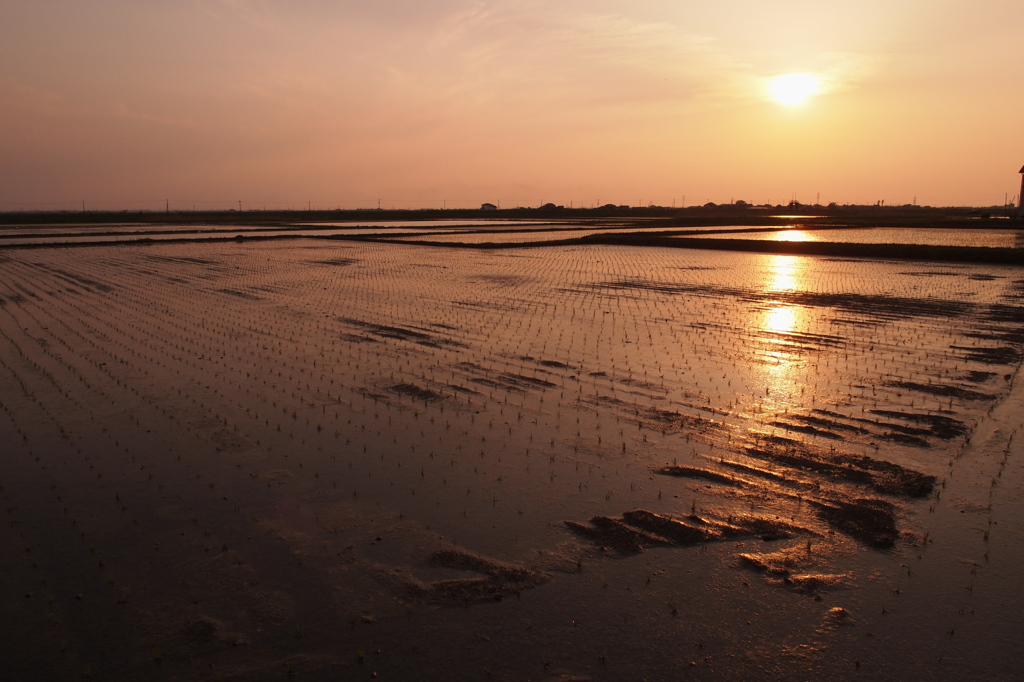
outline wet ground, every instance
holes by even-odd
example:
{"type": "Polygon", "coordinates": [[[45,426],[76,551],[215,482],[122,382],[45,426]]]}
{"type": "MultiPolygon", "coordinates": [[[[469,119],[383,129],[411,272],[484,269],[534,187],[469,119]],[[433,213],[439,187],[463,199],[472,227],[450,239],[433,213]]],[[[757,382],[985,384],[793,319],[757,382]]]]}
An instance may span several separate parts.
{"type": "Polygon", "coordinates": [[[4,602],[0,679],[93,677],[99,679],[620,679],[1013,677],[1023,595],[1016,579],[1024,555],[1020,424],[1024,398],[1017,374],[1024,349],[1024,269],[1004,266],[892,262],[618,246],[576,246],[490,251],[300,239],[282,242],[162,244],[0,251],[0,439],[4,447],[0,571],[4,602]]]}

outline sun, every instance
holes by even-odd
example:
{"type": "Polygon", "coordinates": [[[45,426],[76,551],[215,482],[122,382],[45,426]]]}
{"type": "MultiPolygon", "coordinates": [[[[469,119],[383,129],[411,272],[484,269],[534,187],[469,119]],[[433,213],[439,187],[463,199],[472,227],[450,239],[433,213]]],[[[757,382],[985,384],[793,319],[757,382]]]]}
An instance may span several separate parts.
{"type": "Polygon", "coordinates": [[[771,80],[770,85],[771,98],[778,103],[789,106],[798,106],[803,104],[812,96],[819,93],[821,86],[821,82],[815,75],[804,73],[792,73],[778,76],[771,80]]]}

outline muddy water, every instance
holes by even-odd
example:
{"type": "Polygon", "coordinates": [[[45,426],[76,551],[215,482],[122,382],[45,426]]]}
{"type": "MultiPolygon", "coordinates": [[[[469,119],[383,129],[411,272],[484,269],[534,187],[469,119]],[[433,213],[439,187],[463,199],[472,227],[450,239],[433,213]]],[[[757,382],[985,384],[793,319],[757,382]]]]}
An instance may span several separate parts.
{"type": "Polygon", "coordinates": [[[1024,340],[1024,271],[990,266],[944,266],[625,247],[578,247],[480,253],[388,244],[328,245],[300,240],[282,244],[135,245],[0,253],[0,388],[4,453],[3,596],[14,607],[4,626],[4,656],[15,673],[108,678],[341,677],[542,679],[563,675],[597,679],[705,677],[1008,675],[1021,594],[1012,577],[1021,559],[1020,386],[1015,380],[1024,340]]]}
{"type": "Polygon", "coordinates": [[[917,228],[869,228],[813,229],[795,226],[782,230],[763,230],[740,232],[728,232],[716,234],[715,238],[784,241],[814,241],[875,244],[913,244],[943,246],[1017,248],[1024,246],[1024,232],[1010,228],[997,229],[979,228],[969,229],[917,228]]]}
{"type": "MultiPolygon", "coordinates": [[[[142,224],[138,223],[77,225],[73,224],[38,225],[13,225],[0,227],[0,246],[14,247],[39,245],[102,244],[140,240],[150,241],[219,239],[239,236],[253,238],[292,237],[332,237],[360,235],[431,235],[432,239],[449,232],[506,231],[517,233],[525,229],[528,236],[531,230],[560,232],[566,230],[566,226],[583,222],[610,227],[625,225],[621,221],[602,219],[582,221],[578,219],[556,220],[499,220],[373,221],[300,223],[280,225],[273,227],[255,225],[177,224],[142,224]]],[[[528,237],[511,238],[515,241],[531,241],[528,237]]],[[[478,237],[466,237],[470,242],[481,241],[478,237]]],[[[628,224],[635,227],[635,220],[628,224]]]]}
{"type": "MultiPolygon", "coordinates": [[[[469,231],[457,233],[396,237],[397,241],[414,241],[441,244],[451,243],[470,244],[522,244],[560,240],[575,239],[586,236],[611,232],[617,233],[655,233],[680,231],[678,227],[645,226],[637,221],[619,223],[610,220],[599,222],[600,227],[584,229],[570,229],[564,225],[552,228],[544,226],[538,226],[527,229],[523,228],[497,233],[491,228],[484,228],[477,232],[469,231]]],[[[720,228],[710,227],[698,227],[688,231],[700,230],[717,233],[720,228]]],[[[597,221],[587,221],[592,225],[597,221]]]]}

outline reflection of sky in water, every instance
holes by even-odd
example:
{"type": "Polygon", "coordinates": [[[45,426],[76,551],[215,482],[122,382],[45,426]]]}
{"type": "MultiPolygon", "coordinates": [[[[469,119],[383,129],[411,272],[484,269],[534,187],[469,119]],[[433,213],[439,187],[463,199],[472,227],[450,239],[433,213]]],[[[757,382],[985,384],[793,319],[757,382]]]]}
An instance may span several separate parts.
{"type": "Polygon", "coordinates": [[[762,328],[768,331],[780,334],[792,332],[795,328],[799,319],[799,314],[798,309],[792,306],[781,306],[771,308],[765,311],[762,328]]]}
{"type": "Polygon", "coordinates": [[[803,288],[802,284],[804,265],[803,258],[798,256],[773,255],[767,257],[767,280],[764,287],[766,293],[779,292],[791,292],[803,288]]]}
{"type": "MultiPolygon", "coordinates": [[[[767,395],[771,395],[770,401],[774,403],[784,403],[797,392],[797,379],[794,372],[800,365],[790,346],[792,341],[784,337],[798,331],[806,322],[807,309],[802,306],[790,304],[775,300],[759,311],[759,318],[755,323],[764,337],[762,341],[766,344],[765,357],[767,362],[764,380],[767,395]]],[[[804,289],[806,259],[796,256],[767,256],[764,289],[765,294],[797,292],[804,289]]]]}
{"type": "Polygon", "coordinates": [[[802,242],[805,241],[818,241],[818,238],[811,233],[802,230],[794,229],[789,229],[778,232],[771,235],[770,239],[776,241],[802,242]]]}
{"type": "MultiPolygon", "coordinates": [[[[949,246],[982,247],[1024,248],[1024,232],[1003,228],[988,228],[976,227],[969,229],[931,228],[883,228],[801,229],[788,225],[785,229],[724,232],[707,231],[716,239],[766,240],[775,241],[817,241],[837,243],[878,244],[903,244],[949,246]]],[[[678,239],[688,239],[687,235],[678,239]]]]}

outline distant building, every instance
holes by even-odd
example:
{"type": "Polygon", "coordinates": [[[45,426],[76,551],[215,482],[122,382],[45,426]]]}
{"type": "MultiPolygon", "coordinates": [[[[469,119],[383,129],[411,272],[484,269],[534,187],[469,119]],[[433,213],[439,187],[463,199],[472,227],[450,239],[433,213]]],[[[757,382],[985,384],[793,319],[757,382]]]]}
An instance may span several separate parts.
{"type": "Polygon", "coordinates": [[[495,204],[491,203],[483,203],[481,206],[481,210],[490,211],[497,210],[498,207],[495,204]]]}

